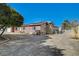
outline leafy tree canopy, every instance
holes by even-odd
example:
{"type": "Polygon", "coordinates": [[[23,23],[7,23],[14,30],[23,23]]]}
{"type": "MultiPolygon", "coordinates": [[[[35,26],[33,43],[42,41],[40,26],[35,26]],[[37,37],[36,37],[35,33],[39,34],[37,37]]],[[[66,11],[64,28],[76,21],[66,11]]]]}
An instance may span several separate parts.
{"type": "Polygon", "coordinates": [[[17,26],[21,26],[23,24],[23,20],[24,20],[22,15],[20,14],[15,10],[6,4],[2,3],[0,3],[0,30],[2,30],[1,34],[0,32],[0,38],[1,36],[4,32],[7,27],[11,27],[14,26],[12,27],[17,26]]]}
{"type": "Polygon", "coordinates": [[[6,4],[2,3],[4,4],[0,4],[0,25],[11,26],[21,26],[23,23],[23,16],[18,13],[17,11],[10,7],[6,4]]]}
{"type": "Polygon", "coordinates": [[[62,24],[63,29],[67,29],[65,30],[70,29],[71,29],[71,24],[68,20],[64,20],[64,22],[62,24]]]}

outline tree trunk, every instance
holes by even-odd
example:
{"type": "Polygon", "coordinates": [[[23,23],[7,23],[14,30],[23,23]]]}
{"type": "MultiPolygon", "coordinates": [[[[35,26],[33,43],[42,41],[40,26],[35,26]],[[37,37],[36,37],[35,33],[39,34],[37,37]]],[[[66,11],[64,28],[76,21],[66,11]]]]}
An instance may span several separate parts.
{"type": "Polygon", "coordinates": [[[7,27],[4,27],[0,29],[0,30],[3,29],[2,33],[0,34],[0,38],[3,39],[7,39],[1,36],[3,35],[3,34],[6,28],[7,27]]]}
{"type": "Polygon", "coordinates": [[[6,26],[4,25],[0,27],[0,30],[6,26]]]}
{"type": "Polygon", "coordinates": [[[7,27],[4,27],[2,33],[1,32],[0,36],[2,36],[6,28],[7,27]]]}

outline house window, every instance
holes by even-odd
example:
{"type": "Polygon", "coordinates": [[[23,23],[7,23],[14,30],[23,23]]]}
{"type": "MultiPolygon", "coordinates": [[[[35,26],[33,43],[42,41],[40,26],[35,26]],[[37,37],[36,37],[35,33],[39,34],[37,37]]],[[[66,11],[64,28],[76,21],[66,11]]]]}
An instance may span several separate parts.
{"type": "Polygon", "coordinates": [[[36,30],[36,27],[34,25],[33,30],[36,30]]]}
{"type": "Polygon", "coordinates": [[[23,27],[23,30],[25,30],[25,27],[23,27]]]}
{"type": "Polygon", "coordinates": [[[16,27],[16,30],[20,30],[20,28],[18,27],[16,27]]]}
{"type": "Polygon", "coordinates": [[[16,30],[19,30],[17,28],[16,26],[16,30]]]}

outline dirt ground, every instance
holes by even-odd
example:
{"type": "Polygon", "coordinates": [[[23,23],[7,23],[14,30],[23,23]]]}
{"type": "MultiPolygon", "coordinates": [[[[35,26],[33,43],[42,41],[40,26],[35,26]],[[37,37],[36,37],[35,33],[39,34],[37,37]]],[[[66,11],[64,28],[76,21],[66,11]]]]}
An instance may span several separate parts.
{"type": "Polygon", "coordinates": [[[62,50],[62,54],[65,56],[79,56],[79,39],[75,40],[77,39],[72,39],[71,34],[70,36],[69,32],[66,32],[62,34],[48,35],[50,38],[51,39],[46,40],[46,42],[42,44],[47,45],[53,47],[57,47],[57,48],[62,50]]]}
{"type": "Polygon", "coordinates": [[[79,40],[73,39],[71,38],[69,32],[66,32],[62,34],[47,35],[39,35],[41,36],[37,35],[24,35],[26,34],[22,35],[18,35],[14,34],[16,35],[12,35],[10,34],[11,35],[6,35],[6,38],[7,36],[9,40],[5,41],[7,40],[0,40],[0,56],[79,56],[79,40]]]}

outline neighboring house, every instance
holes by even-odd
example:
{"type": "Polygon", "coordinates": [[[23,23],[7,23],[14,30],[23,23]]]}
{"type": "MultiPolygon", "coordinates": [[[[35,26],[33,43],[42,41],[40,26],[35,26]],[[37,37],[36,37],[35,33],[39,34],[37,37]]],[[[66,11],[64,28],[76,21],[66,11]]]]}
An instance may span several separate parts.
{"type": "Polygon", "coordinates": [[[47,34],[52,33],[52,30],[56,30],[58,28],[51,23],[47,22],[39,22],[41,23],[36,23],[28,25],[23,25],[20,27],[11,27],[6,29],[6,32],[10,32],[17,33],[15,32],[20,33],[22,33],[35,34],[38,32],[42,34],[47,34]]]}

